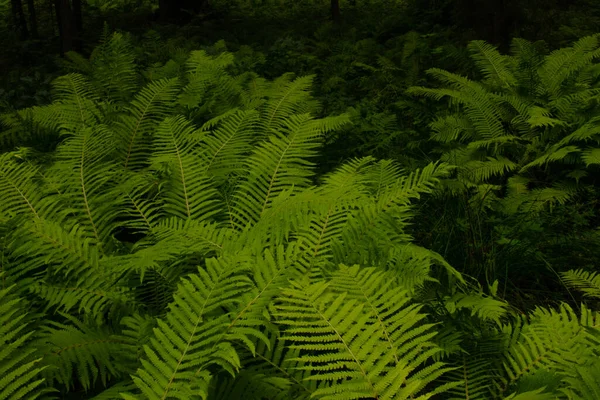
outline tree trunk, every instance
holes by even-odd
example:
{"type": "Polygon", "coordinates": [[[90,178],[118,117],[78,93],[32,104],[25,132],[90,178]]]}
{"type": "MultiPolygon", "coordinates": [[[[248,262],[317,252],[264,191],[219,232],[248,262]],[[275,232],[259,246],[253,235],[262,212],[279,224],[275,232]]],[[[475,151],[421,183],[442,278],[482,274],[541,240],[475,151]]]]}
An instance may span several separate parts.
{"type": "Polygon", "coordinates": [[[61,54],[74,50],[75,38],[76,33],[74,20],[70,2],[69,0],[55,0],[55,7],[61,44],[61,54]]]}
{"type": "Polygon", "coordinates": [[[23,6],[21,0],[11,0],[13,20],[16,29],[19,33],[20,38],[23,40],[27,39],[29,37],[29,33],[24,13],[23,6]]]}
{"type": "Polygon", "coordinates": [[[75,50],[81,52],[83,48],[82,31],[83,33],[82,8],[82,4],[81,0],[72,0],[72,11],[74,30],[74,46],[75,50]]]}
{"type": "Polygon", "coordinates": [[[339,22],[341,19],[339,0],[331,0],[331,12],[332,20],[335,22],[339,22]]]}
{"type": "Polygon", "coordinates": [[[34,0],[27,0],[27,3],[29,15],[29,19],[30,31],[33,38],[35,39],[39,38],[38,30],[37,25],[37,19],[34,0]]]}

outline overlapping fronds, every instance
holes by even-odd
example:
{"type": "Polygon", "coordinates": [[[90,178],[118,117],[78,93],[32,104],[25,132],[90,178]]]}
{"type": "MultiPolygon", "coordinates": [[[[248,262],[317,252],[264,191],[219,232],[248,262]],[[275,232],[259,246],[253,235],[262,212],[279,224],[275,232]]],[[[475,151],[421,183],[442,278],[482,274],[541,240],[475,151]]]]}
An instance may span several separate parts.
{"type": "Polygon", "coordinates": [[[25,398],[36,399],[42,394],[40,390],[44,380],[41,374],[46,366],[40,364],[41,357],[35,355],[37,349],[31,346],[31,338],[33,334],[29,327],[29,318],[25,312],[23,301],[14,295],[11,288],[1,288],[0,293],[0,345],[1,349],[0,354],[0,397],[9,400],[16,400],[25,398]]]}
{"type": "MultiPolygon", "coordinates": [[[[310,285],[295,284],[293,288],[284,290],[275,314],[281,324],[288,326],[283,338],[294,343],[291,347],[301,350],[299,359],[311,373],[310,379],[322,382],[322,386],[315,390],[313,396],[334,399],[364,398],[399,399],[408,399],[423,391],[427,383],[443,374],[446,370],[441,364],[419,369],[419,365],[438,350],[426,341],[432,334],[428,325],[413,330],[404,325],[416,317],[409,311],[394,315],[395,319],[385,326],[389,331],[389,340],[385,334],[386,330],[376,321],[377,316],[367,302],[346,293],[333,292],[328,283],[317,283],[310,285]],[[395,352],[389,351],[392,343],[399,351],[395,352]]],[[[425,396],[446,391],[453,384],[438,387],[425,396]]]]}

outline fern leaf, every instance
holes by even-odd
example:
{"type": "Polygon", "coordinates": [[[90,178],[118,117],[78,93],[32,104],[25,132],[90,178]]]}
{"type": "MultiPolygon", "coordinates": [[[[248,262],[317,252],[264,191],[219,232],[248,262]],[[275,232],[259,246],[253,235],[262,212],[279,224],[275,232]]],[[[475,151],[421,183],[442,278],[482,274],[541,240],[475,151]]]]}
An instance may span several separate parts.
{"type": "Polygon", "coordinates": [[[590,272],[582,270],[570,270],[572,271],[563,272],[562,275],[564,281],[567,285],[583,292],[585,296],[600,299],[600,274],[594,272],[590,272]]]}
{"type": "Polygon", "coordinates": [[[22,301],[12,293],[13,287],[0,289],[0,399],[15,400],[26,398],[35,399],[41,395],[40,386],[44,381],[41,374],[45,367],[39,365],[41,358],[32,358],[37,349],[29,347],[29,342],[33,333],[27,331],[27,318],[22,307],[22,301]]]}
{"type": "Polygon", "coordinates": [[[216,199],[217,193],[210,179],[205,173],[206,169],[198,161],[198,155],[195,149],[196,143],[192,140],[193,126],[182,117],[165,119],[157,128],[154,144],[156,148],[151,159],[153,169],[161,169],[166,168],[170,176],[164,184],[165,188],[164,206],[167,214],[186,219],[190,218],[195,220],[208,219],[219,210],[216,199]]]}
{"type": "Polygon", "coordinates": [[[488,81],[499,86],[503,86],[508,89],[512,89],[516,84],[516,80],[509,68],[508,58],[500,54],[495,47],[483,41],[471,41],[468,46],[468,48],[471,52],[471,56],[475,61],[480,70],[482,71],[488,81]]]}
{"type": "MultiPolygon", "coordinates": [[[[164,320],[159,320],[154,336],[145,348],[146,358],[141,361],[142,365],[133,378],[136,385],[146,399],[194,398],[205,397],[210,376],[207,369],[212,364],[216,364],[233,374],[240,366],[239,356],[229,342],[220,340],[230,321],[229,316],[221,311],[223,307],[231,307],[239,302],[239,295],[251,288],[251,281],[242,273],[245,268],[235,261],[208,259],[206,263],[206,270],[199,268],[198,274],[192,275],[181,283],[168,312],[164,320]]],[[[125,398],[136,398],[130,395],[125,398]]]]}
{"type": "Polygon", "coordinates": [[[115,134],[117,138],[117,147],[120,158],[125,168],[137,170],[146,165],[151,143],[150,136],[155,130],[157,126],[170,112],[179,91],[179,83],[177,79],[173,78],[150,83],[137,94],[113,128],[115,134]]]}

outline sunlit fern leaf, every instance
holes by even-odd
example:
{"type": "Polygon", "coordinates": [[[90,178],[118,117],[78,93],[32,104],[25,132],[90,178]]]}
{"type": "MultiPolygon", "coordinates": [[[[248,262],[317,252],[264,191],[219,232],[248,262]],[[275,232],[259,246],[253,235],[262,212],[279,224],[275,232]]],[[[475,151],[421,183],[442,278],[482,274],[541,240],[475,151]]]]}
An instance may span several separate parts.
{"type": "MultiPolygon", "coordinates": [[[[36,349],[29,346],[33,332],[28,330],[28,317],[25,311],[23,301],[12,294],[14,287],[0,288],[0,398],[8,400],[31,399],[37,399],[41,394],[40,389],[44,380],[41,374],[45,367],[39,364],[41,358],[35,358],[36,349]]],[[[0,279],[4,278],[1,273],[0,279]]]]}
{"type": "Polygon", "coordinates": [[[91,319],[95,317],[99,323],[114,319],[119,320],[122,315],[132,311],[136,305],[128,291],[123,287],[117,287],[105,275],[96,275],[91,280],[89,275],[85,281],[70,285],[49,283],[39,281],[29,287],[31,294],[37,296],[45,301],[47,309],[54,309],[65,312],[76,311],[87,316],[91,319]]]}
{"type": "Polygon", "coordinates": [[[42,373],[49,384],[59,383],[71,389],[79,384],[87,390],[99,383],[105,387],[111,378],[121,378],[128,372],[125,368],[132,365],[131,361],[127,362],[128,355],[123,350],[121,340],[113,335],[108,329],[89,325],[69,315],[62,314],[66,319],[65,323],[49,321],[39,334],[39,338],[36,344],[44,354],[43,363],[47,368],[42,373]]]}
{"type": "Polygon", "coordinates": [[[38,219],[50,216],[56,217],[57,210],[60,206],[56,196],[51,196],[40,188],[40,181],[39,168],[33,165],[28,160],[21,160],[17,153],[5,153],[0,155],[0,213],[13,217],[22,216],[28,219],[38,219]]]}
{"type": "Polygon", "coordinates": [[[503,361],[509,384],[516,381],[525,375],[530,374],[541,368],[545,368],[559,372],[567,367],[569,363],[576,363],[598,355],[593,355],[593,349],[590,345],[589,336],[582,327],[578,317],[569,306],[563,303],[558,311],[539,308],[532,314],[530,323],[525,325],[515,337],[517,341],[509,346],[503,361]]]}
{"type": "Polygon", "coordinates": [[[503,318],[507,316],[508,304],[505,302],[498,300],[476,293],[465,294],[463,293],[459,293],[446,300],[445,307],[453,312],[455,310],[464,309],[469,310],[472,316],[477,315],[480,320],[492,322],[498,325],[502,323],[503,318]]]}
{"type": "Polygon", "coordinates": [[[564,371],[563,382],[566,387],[560,389],[569,399],[578,400],[583,400],[597,398],[600,396],[600,364],[596,359],[586,365],[575,365],[568,371],[564,371]]]}
{"type": "Polygon", "coordinates": [[[123,34],[115,31],[110,37],[106,38],[95,48],[90,57],[91,65],[91,75],[99,88],[101,96],[106,99],[117,100],[124,102],[130,99],[137,87],[138,81],[136,70],[134,51],[128,38],[123,34]]]}
{"type": "Polygon", "coordinates": [[[573,270],[561,273],[562,277],[565,284],[583,292],[585,296],[600,299],[600,274],[595,272],[591,272],[579,269],[581,270],[573,270]]]}
{"type": "Polygon", "coordinates": [[[431,135],[432,139],[444,143],[452,142],[457,140],[461,140],[473,137],[473,126],[466,117],[458,115],[447,115],[449,116],[439,117],[429,125],[433,131],[431,135]]]}
{"type": "Polygon", "coordinates": [[[119,178],[114,164],[110,158],[113,154],[114,140],[110,131],[104,126],[98,125],[93,128],[85,128],[64,140],[56,151],[56,161],[47,172],[48,176],[61,193],[60,197],[75,211],[76,217],[81,224],[89,233],[89,237],[93,238],[100,244],[107,244],[116,228],[116,220],[120,213],[119,207],[122,200],[112,194],[112,189],[119,178]]]}
{"type": "Polygon", "coordinates": [[[241,343],[255,356],[257,341],[270,346],[269,336],[262,331],[269,329],[268,307],[272,303],[274,298],[280,294],[282,289],[288,286],[288,277],[296,260],[298,251],[294,246],[283,247],[279,246],[272,251],[268,248],[260,255],[250,258],[246,262],[252,276],[253,288],[240,294],[235,307],[227,307],[231,310],[230,321],[226,328],[221,334],[221,340],[234,341],[241,343]]]}
{"type": "Polygon", "coordinates": [[[544,64],[541,69],[540,74],[544,84],[545,91],[555,99],[559,97],[561,93],[561,86],[565,80],[573,75],[578,73],[584,68],[588,66],[596,59],[600,56],[599,39],[599,35],[592,35],[580,39],[570,47],[556,50],[546,57],[544,64]]]}
{"type": "Polygon", "coordinates": [[[590,148],[583,150],[581,156],[587,167],[588,166],[595,164],[600,164],[600,148],[590,148]]]}
{"type": "Polygon", "coordinates": [[[167,215],[175,216],[185,219],[204,220],[219,212],[220,208],[217,199],[217,192],[210,178],[206,173],[205,165],[200,163],[196,142],[191,138],[195,128],[183,117],[168,117],[157,128],[153,145],[155,149],[150,160],[153,169],[166,169],[166,179],[163,183],[162,196],[164,200],[164,209],[167,215]]]}
{"type": "MultiPolygon", "coordinates": [[[[141,362],[141,366],[133,378],[142,398],[150,400],[159,399],[185,398],[192,399],[205,398],[210,375],[207,368],[215,363],[232,374],[241,366],[237,353],[230,343],[221,339],[230,323],[229,313],[223,312],[223,307],[232,307],[239,303],[239,296],[252,288],[251,281],[244,275],[245,267],[234,259],[207,259],[205,269],[199,268],[197,273],[182,281],[165,318],[158,320],[158,327],[154,329],[154,335],[145,349],[146,356],[141,362]]],[[[139,398],[135,396],[129,395],[124,397],[130,399],[139,398]]]]}
{"type": "MultiPolygon", "coordinates": [[[[438,349],[410,345],[428,330],[403,332],[400,324],[391,334],[398,343],[403,343],[405,353],[397,363],[380,331],[380,325],[375,323],[366,303],[345,294],[339,294],[331,291],[327,283],[321,282],[309,286],[296,284],[291,288],[284,291],[274,314],[280,324],[288,326],[282,338],[291,341],[291,347],[302,351],[297,360],[306,363],[302,368],[311,372],[310,378],[325,385],[320,387],[312,395],[317,398],[339,399],[377,398],[382,399],[408,399],[423,391],[425,383],[433,380],[446,371],[441,362],[417,371],[414,369],[428,359],[438,349]]],[[[424,396],[446,391],[449,386],[443,385],[424,396]]]]}
{"type": "Polygon", "coordinates": [[[342,264],[332,278],[331,288],[341,293],[347,293],[348,298],[355,298],[365,304],[364,313],[370,313],[374,324],[379,325],[381,338],[387,343],[390,352],[393,356],[396,363],[411,353],[416,348],[426,348],[428,341],[437,333],[431,330],[433,325],[421,324],[426,316],[420,313],[421,306],[417,304],[411,304],[411,299],[400,282],[396,280],[394,275],[381,269],[375,268],[361,268],[357,266],[348,267],[342,264]],[[411,343],[412,348],[407,348],[401,340],[405,335],[415,339],[411,343]]]}
{"type": "Polygon", "coordinates": [[[157,198],[158,188],[158,182],[155,177],[150,174],[142,173],[140,174],[131,172],[126,174],[125,178],[115,189],[118,198],[122,198],[122,208],[120,224],[120,228],[134,234],[149,233],[159,222],[164,216],[162,202],[157,198]]]}
{"type": "Polygon", "coordinates": [[[312,98],[309,92],[312,86],[314,75],[309,75],[291,80],[293,74],[285,74],[271,83],[270,87],[266,94],[268,98],[267,102],[260,108],[261,115],[260,126],[263,132],[267,135],[285,128],[288,124],[287,120],[291,115],[308,114],[314,114],[318,109],[318,105],[312,98]]]}
{"type": "Polygon", "coordinates": [[[516,80],[511,71],[508,57],[501,55],[495,47],[483,41],[471,41],[468,46],[471,53],[471,57],[474,59],[476,64],[485,76],[488,82],[496,86],[504,87],[511,90],[516,84],[516,80]]]}
{"type": "Polygon", "coordinates": [[[314,175],[314,163],[309,160],[316,156],[316,151],[322,144],[322,134],[329,130],[338,128],[348,122],[348,116],[332,117],[316,121],[306,114],[289,116],[280,131],[273,132],[268,141],[263,142],[246,161],[248,171],[234,196],[236,204],[231,212],[233,223],[242,229],[246,226],[256,223],[278,194],[291,187],[302,188],[309,186],[314,175]]]}
{"type": "Polygon", "coordinates": [[[322,182],[325,187],[339,188],[344,187],[357,187],[357,183],[364,181],[364,171],[366,167],[376,161],[375,157],[369,156],[357,158],[347,161],[335,170],[326,175],[322,178],[322,182]]]}
{"type": "Polygon", "coordinates": [[[138,93],[112,128],[117,139],[117,147],[120,161],[125,168],[136,170],[146,166],[148,154],[151,154],[151,136],[155,131],[158,123],[168,116],[175,104],[176,97],[179,91],[179,81],[174,78],[151,82],[138,93]]]}
{"type": "Polygon", "coordinates": [[[84,281],[89,277],[100,273],[99,266],[99,251],[91,239],[86,237],[80,228],[76,226],[71,229],[66,229],[58,223],[45,220],[38,220],[25,224],[15,235],[10,247],[11,253],[15,260],[21,264],[24,269],[38,274],[43,273],[55,275],[62,274],[64,278],[72,282],[84,281]]]}
{"type": "MultiPolygon", "coordinates": [[[[420,197],[421,193],[431,193],[432,189],[439,179],[448,175],[452,167],[443,163],[433,163],[420,170],[413,171],[408,175],[399,175],[393,184],[381,189],[375,198],[374,194],[357,204],[358,208],[350,215],[342,233],[342,241],[336,244],[334,261],[338,263],[349,262],[361,264],[366,263],[372,263],[374,258],[378,259],[380,263],[387,264],[387,257],[394,246],[400,246],[409,242],[410,238],[405,232],[405,222],[410,215],[409,205],[412,200],[420,197]],[[369,261],[359,254],[370,254],[369,261]],[[345,259],[353,253],[353,258],[345,259]]],[[[365,179],[371,182],[375,177],[365,179]]]]}
{"type": "Polygon", "coordinates": [[[252,144],[260,138],[256,138],[256,126],[258,113],[254,111],[238,111],[228,115],[219,121],[217,128],[212,130],[209,134],[202,139],[202,145],[201,155],[206,173],[213,177],[217,182],[221,182],[227,179],[228,175],[233,174],[242,174],[243,170],[243,160],[250,152],[252,148],[252,144]]]}
{"type": "Polygon", "coordinates": [[[546,165],[551,162],[561,161],[566,158],[569,154],[574,153],[578,153],[582,150],[578,147],[572,145],[558,148],[558,146],[556,145],[550,148],[545,154],[543,154],[534,160],[523,166],[520,171],[522,173],[533,167],[540,167],[546,165]]]}

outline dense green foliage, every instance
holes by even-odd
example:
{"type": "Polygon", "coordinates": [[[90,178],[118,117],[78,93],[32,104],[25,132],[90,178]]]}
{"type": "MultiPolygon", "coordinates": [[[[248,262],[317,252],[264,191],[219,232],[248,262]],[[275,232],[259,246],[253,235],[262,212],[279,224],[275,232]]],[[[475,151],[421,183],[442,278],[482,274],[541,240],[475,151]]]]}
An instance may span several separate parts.
{"type": "MultiPolygon", "coordinates": [[[[198,18],[187,26],[135,26],[132,34],[103,27],[98,44],[60,57],[5,75],[0,98],[0,399],[591,399],[600,398],[600,307],[598,176],[600,161],[600,36],[566,23],[579,9],[563,10],[560,33],[547,33],[546,41],[466,40],[472,32],[452,42],[452,28],[440,26],[443,12],[450,13],[457,29],[471,13],[466,2],[441,1],[436,10],[413,2],[341,2],[345,20],[318,26],[323,2],[213,1],[210,13],[225,15],[223,25],[198,18]]],[[[88,1],[84,15],[98,32],[103,18],[127,24],[158,8],[154,1],[88,1]]],[[[513,31],[525,35],[536,27],[516,23],[533,11],[524,6],[514,17],[513,31]]],[[[473,26],[476,35],[489,40],[506,33],[473,26]]],[[[541,21],[564,6],[556,0],[541,21]]],[[[31,55],[51,44],[38,39],[31,55]]]]}

